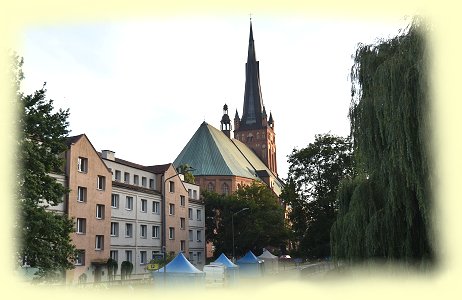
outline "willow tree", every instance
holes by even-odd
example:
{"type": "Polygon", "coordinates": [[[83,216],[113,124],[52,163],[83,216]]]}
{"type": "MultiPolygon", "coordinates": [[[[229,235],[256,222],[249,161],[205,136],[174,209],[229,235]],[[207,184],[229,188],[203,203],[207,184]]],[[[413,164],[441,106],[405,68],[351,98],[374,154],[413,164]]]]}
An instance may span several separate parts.
{"type": "Polygon", "coordinates": [[[403,261],[409,263],[419,263],[432,260],[434,256],[431,220],[432,204],[432,189],[431,160],[429,152],[429,123],[428,48],[425,36],[424,24],[416,21],[400,35],[373,45],[358,45],[351,73],[352,81],[352,102],[350,108],[351,133],[354,143],[354,152],[359,175],[351,181],[344,182],[339,190],[339,215],[332,228],[331,235],[332,251],[335,257],[352,261],[374,258],[403,261]]]}

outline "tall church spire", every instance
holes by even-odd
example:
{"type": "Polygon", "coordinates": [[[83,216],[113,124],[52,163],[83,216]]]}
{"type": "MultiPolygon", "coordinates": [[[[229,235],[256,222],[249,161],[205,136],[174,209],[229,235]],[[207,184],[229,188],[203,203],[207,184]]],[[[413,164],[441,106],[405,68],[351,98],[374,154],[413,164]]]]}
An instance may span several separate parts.
{"type": "Polygon", "coordinates": [[[241,120],[236,110],[234,121],[234,138],[242,142],[254,152],[268,168],[273,174],[277,175],[276,149],[276,145],[274,127],[274,120],[270,111],[269,121],[266,110],[263,102],[260,85],[259,67],[259,63],[256,58],[255,44],[253,35],[252,20],[250,20],[250,26],[248,50],[248,55],[246,65],[246,73],[243,112],[241,120]]]}
{"type": "Polygon", "coordinates": [[[255,46],[253,35],[252,23],[250,20],[250,29],[248,51],[248,56],[246,66],[246,78],[244,99],[243,114],[241,121],[240,128],[260,128],[262,123],[262,119],[263,103],[260,86],[259,71],[259,63],[256,59],[255,46]]]}

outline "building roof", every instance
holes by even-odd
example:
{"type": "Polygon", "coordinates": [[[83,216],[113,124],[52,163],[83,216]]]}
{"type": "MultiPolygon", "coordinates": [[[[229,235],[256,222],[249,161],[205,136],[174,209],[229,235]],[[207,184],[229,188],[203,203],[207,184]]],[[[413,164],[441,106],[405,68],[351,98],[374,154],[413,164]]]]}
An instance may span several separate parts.
{"type": "Polygon", "coordinates": [[[186,163],[195,169],[190,172],[194,175],[213,175],[238,176],[253,179],[258,179],[256,171],[246,158],[230,139],[222,132],[205,122],[203,122],[173,163],[175,167],[186,163]]]}
{"type": "Polygon", "coordinates": [[[171,163],[166,163],[168,164],[157,165],[149,166],[145,167],[145,169],[153,173],[157,174],[161,174],[165,173],[168,169],[170,167],[171,163]]]}
{"type": "Polygon", "coordinates": [[[68,136],[66,140],[66,144],[69,148],[70,146],[70,145],[74,144],[83,136],[85,135],[83,134],[78,135],[69,137],[68,136]]]}
{"type": "Polygon", "coordinates": [[[203,122],[173,163],[175,167],[186,163],[195,169],[190,172],[195,176],[238,176],[258,180],[264,177],[270,177],[274,183],[272,187],[274,192],[278,195],[282,192],[283,185],[282,181],[274,174],[269,169],[250,148],[243,143],[235,139],[228,138],[224,133],[205,122],[203,122]]]}
{"type": "Polygon", "coordinates": [[[246,66],[246,74],[244,98],[243,113],[240,123],[239,130],[250,129],[255,129],[262,128],[263,108],[263,102],[260,84],[259,63],[256,58],[255,47],[253,36],[252,23],[250,23],[250,29],[247,61],[246,66]]]}

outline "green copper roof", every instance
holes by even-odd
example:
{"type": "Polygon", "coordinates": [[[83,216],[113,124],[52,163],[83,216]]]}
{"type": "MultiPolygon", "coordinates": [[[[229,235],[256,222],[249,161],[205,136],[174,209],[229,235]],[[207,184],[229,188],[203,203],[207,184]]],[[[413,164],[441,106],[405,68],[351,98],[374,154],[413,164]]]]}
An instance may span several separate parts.
{"type": "Polygon", "coordinates": [[[211,175],[238,176],[258,180],[262,180],[259,176],[269,176],[271,179],[273,191],[278,195],[282,192],[283,182],[274,174],[267,167],[250,148],[238,140],[234,139],[230,139],[222,132],[204,121],[172,164],[176,167],[186,163],[194,169],[192,172],[194,176],[200,175],[204,176],[211,175]]]}
{"type": "Polygon", "coordinates": [[[256,171],[241,152],[225,134],[207,123],[203,122],[190,140],[178,156],[173,163],[175,167],[186,164],[194,168],[193,175],[216,175],[239,176],[252,179],[258,179],[256,171]]]}

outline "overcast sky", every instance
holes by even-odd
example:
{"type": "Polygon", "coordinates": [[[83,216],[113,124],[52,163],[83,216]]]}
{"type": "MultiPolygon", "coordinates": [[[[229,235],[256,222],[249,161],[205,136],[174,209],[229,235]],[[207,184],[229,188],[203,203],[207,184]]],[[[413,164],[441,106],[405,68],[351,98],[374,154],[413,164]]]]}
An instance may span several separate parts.
{"type": "MultiPolygon", "coordinates": [[[[108,149],[116,152],[116,157],[144,165],[163,164],[174,160],[204,120],[219,129],[223,105],[228,103],[230,116],[233,120],[236,109],[242,117],[246,61],[249,32],[249,15],[195,16],[191,17],[139,19],[114,22],[61,24],[55,26],[35,27],[25,30],[19,52],[25,59],[23,90],[28,93],[40,88],[43,82],[47,82],[47,96],[55,101],[55,108],[70,108],[70,123],[71,135],[85,133],[98,151],[108,149]]],[[[287,157],[293,149],[305,147],[314,140],[315,134],[328,133],[345,136],[349,134],[348,112],[351,86],[349,76],[353,55],[358,43],[373,43],[379,38],[393,37],[406,23],[404,17],[371,21],[262,15],[253,13],[252,20],[257,59],[260,63],[260,76],[263,101],[268,113],[272,112],[275,124],[279,176],[286,179],[288,168],[287,157]]]]}

